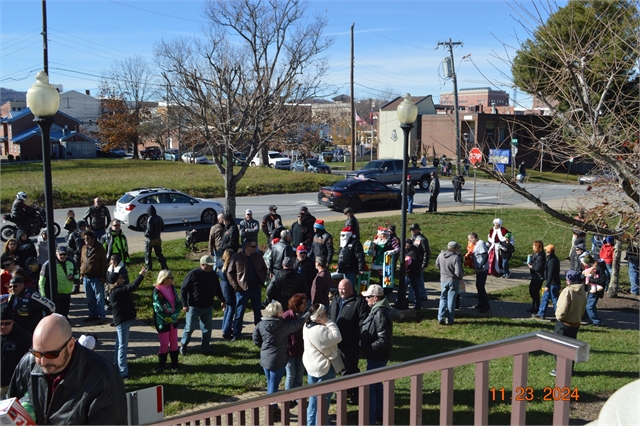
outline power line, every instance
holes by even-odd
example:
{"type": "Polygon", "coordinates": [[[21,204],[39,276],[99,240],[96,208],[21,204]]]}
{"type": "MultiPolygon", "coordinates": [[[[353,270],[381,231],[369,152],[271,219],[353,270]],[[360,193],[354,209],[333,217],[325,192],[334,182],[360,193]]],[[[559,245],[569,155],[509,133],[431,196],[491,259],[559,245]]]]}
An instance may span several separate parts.
{"type": "Polygon", "coordinates": [[[107,1],[123,6],[135,9],[149,13],[155,14],[176,19],[177,19],[194,22],[203,23],[207,23],[206,21],[196,20],[163,13],[138,7],[123,3],[113,0],[107,0],[107,1]]]}
{"type": "Polygon", "coordinates": [[[383,35],[373,30],[371,30],[359,24],[356,24],[360,27],[367,31],[375,34],[381,37],[389,40],[402,45],[418,49],[425,50],[431,50],[424,47],[417,46],[405,43],[391,38],[383,35]]]}

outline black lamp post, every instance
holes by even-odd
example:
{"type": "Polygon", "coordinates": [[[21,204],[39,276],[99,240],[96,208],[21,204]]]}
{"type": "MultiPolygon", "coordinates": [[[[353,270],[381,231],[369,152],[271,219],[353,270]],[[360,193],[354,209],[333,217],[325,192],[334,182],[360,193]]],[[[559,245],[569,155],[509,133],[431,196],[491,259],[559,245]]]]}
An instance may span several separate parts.
{"type": "Polygon", "coordinates": [[[60,100],[58,91],[48,82],[48,75],[43,71],[39,71],[36,76],[37,82],[30,87],[27,93],[27,104],[34,116],[34,120],[40,128],[42,137],[42,154],[43,160],[45,209],[47,226],[47,240],[49,255],[48,271],[49,277],[50,297],[53,302],[57,304],[56,246],[54,225],[52,179],[51,168],[51,152],[50,129],[59,106],[60,100]]]}
{"type": "Polygon", "coordinates": [[[406,241],[406,228],[407,216],[406,218],[407,196],[408,152],[409,135],[417,116],[418,111],[417,106],[411,101],[411,97],[408,93],[404,95],[404,99],[397,109],[397,115],[400,122],[404,134],[403,147],[403,162],[402,197],[401,207],[402,211],[401,228],[401,244],[399,280],[399,286],[397,300],[394,307],[399,310],[404,310],[408,308],[408,303],[406,297],[406,269],[405,265],[406,241]]]}

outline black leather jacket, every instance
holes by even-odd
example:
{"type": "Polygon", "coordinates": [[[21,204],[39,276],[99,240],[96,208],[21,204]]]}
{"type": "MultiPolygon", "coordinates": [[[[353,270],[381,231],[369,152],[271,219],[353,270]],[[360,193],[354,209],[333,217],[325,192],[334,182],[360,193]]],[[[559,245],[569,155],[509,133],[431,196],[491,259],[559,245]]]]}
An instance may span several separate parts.
{"type": "Polygon", "coordinates": [[[352,236],[347,245],[343,247],[341,247],[338,256],[338,267],[337,271],[341,273],[350,273],[362,271],[364,270],[365,262],[365,257],[362,244],[360,242],[355,236],[352,236]]]}
{"type": "Polygon", "coordinates": [[[220,245],[220,251],[224,252],[226,249],[230,249],[234,251],[234,253],[238,251],[239,247],[239,231],[238,226],[234,223],[230,223],[229,225],[225,225],[220,245]]]}
{"type": "Polygon", "coordinates": [[[104,205],[97,207],[94,205],[89,208],[86,212],[83,218],[94,230],[102,230],[106,229],[111,221],[111,217],[108,208],[104,205]]]}
{"type": "Polygon", "coordinates": [[[9,397],[22,398],[27,392],[36,414],[35,420],[38,425],[53,424],[72,424],[127,425],[127,405],[123,382],[115,366],[104,357],[75,342],[74,351],[64,378],[52,394],[51,400],[47,401],[49,385],[40,366],[36,364],[34,356],[30,354],[22,358],[12,378],[8,393],[9,397]]]}
{"type": "Polygon", "coordinates": [[[290,257],[295,258],[295,252],[291,246],[287,243],[281,240],[272,246],[271,250],[272,250],[270,259],[268,267],[269,273],[274,273],[275,271],[283,269],[282,264],[285,257],[290,257]]]}
{"type": "Polygon", "coordinates": [[[163,218],[157,215],[156,210],[154,206],[149,206],[147,212],[149,216],[146,229],[144,234],[146,238],[151,240],[160,238],[161,234],[164,230],[164,223],[163,218]]]}
{"type": "Polygon", "coordinates": [[[391,357],[393,328],[392,313],[387,298],[377,303],[373,306],[369,315],[364,321],[361,328],[360,343],[361,356],[366,359],[381,360],[389,360],[391,357]]]}
{"type": "Polygon", "coordinates": [[[338,295],[334,296],[330,306],[330,319],[336,323],[340,331],[343,340],[338,344],[338,348],[344,351],[351,349],[358,350],[361,326],[369,313],[369,308],[364,298],[355,294],[345,300],[341,310],[340,305],[341,297],[338,295]]]}

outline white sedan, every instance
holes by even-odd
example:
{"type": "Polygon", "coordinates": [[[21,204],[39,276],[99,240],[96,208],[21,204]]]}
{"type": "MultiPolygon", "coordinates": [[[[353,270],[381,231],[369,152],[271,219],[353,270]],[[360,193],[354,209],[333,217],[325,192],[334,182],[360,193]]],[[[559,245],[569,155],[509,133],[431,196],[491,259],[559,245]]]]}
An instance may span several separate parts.
{"type": "Polygon", "coordinates": [[[142,231],[146,229],[148,214],[147,210],[152,205],[155,209],[157,214],[162,217],[165,224],[180,224],[185,219],[191,222],[200,222],[213,224],[217,219],[217,215],[224,212],[223,206],[218,202],[192,197],[179,191],[159,187],[157,188],[137,188],[126,193],[117,201],[114,213],[114,218],[119,220],[130,228],[142,231]]]}
{"type": "Polygon", "coordinates": [[[207,157],[199,153],[195,153],[189,152],[182,155],[182,161],[186,163],[201,164],[208,164],[209,161],[207,157]]]}

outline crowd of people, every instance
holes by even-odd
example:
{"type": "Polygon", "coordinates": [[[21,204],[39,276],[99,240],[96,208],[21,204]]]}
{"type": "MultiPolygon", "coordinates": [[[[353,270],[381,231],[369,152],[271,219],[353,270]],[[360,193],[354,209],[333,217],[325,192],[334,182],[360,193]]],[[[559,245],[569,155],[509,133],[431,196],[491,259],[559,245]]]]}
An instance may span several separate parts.
{"type": "MultiPolygon", "coordinates": [[[[214,298],[219,300],[223,309],[222,338],[234,342],[242,338],[244,312],[251,300],[255,327],[253,341],[260,349],[260,366],[264,369],[268,393],[276,392],[285,377],[285,390],[301,386],[305,370],[310,384],[359,372],[358,359],[366,359],[366,370],[381,368],[391,360],[393,324],[389,298],[396,278],[405,280],[414,309],[420,310],[427,297],[423,274],[432,256],[429,242],[417,223],[412,223],[403,259],[399,259],[401,241],[394,226],[381,226],[373,239],[365,241],[352,208],[344,209],[345,223],[336,246],[322,219],[315,218],[306,207],[301,207],[296,221],[286,228],[274,204],[259,223],[248,209],[238,225],[231,214],[220,214],[211,228],[208,251],[178,285],[162,253],[163,219],[150,209],[145,238],[145,265],[131,282],[127,267],[131,262],[127,240],[118,221],[113,219],[99,197],[77,223],[73,211],[67,212],[67,244],[58,246],[55,254],[57,287],[52,295],[47,256],[39,256],[38,247],[23,232],[7,242],[2,257],[2,395],[19,397],[33,409],[34,420],[54,422],[69,413],[71,402],[81,407],[83,423],[118,423],[122,412],[105,410],[103,404],[119,403],[122,380],[128,380],[127,354],[130,328],[137,314],[132,296],[152,268],[151,253],[153,249],[161,266],[152,292],[153,318],[159,341],[157,373],[181,371],[178,357],[191,353],[192,332],[201,329],[200,352],[212,356],[211,336],[214,298]],[[107,324],[106,311],[111,308],[115,335],[113,364],[99,358],[74,340],[68,320],[71,294],[78,292],[80,283],[85,291],[88,311],[87,323],[107,324]],[[51,390],[61,378],[77,379],[79,388],[89,386],[88,379],[100,384],[83,395],[68,395],[69,401],[52,400],[51,390]],[[28,376],[34,368],[43,372],[43,381],[30,381],[28,376]],[[267,248],[263,253],[257,246],[260,231],[266,236],[267,248]],[[405,262],[406,277],[397,277],[398,262],[405,262]],[[187,321],[179,339],[178,320],[184,314],[187,321]],[[339,275],[337,287],[329,269],[332,264],[339,275]],[[267,301],[262,301],[262,289],[266,289],[267,301]],[[90,398],[101,399],[97,405],[90,398]]],[[[609,284],[611,241],[603,239],[597,258],[587,250],[584,235],[577,232],[572,244],[571,269],[566,275],[567,287],[561,292],[560,263],[554,247],[536,239],[526,262],[531,272],[530,293],[532,318],[545,319],[550,299],[556,321],[555,333],[575,337],[581,324],[602,325],[595,307],[609,284]]],[[[458,242],[452,241],[435,258],[441,286],[437,320],[441,325],[453,326],[464,282],[464,265],[474,270],[479,313],[488,313],[491,308],[485,287],[488,275],[509,279],[509,262],[515,250],[515,239],[497,217],[484,242],[475,231],[468,234],[466,255],[458,242]]],[[[370,390],[369,421],[373,425],[382,417],[382,384],[374,384],[370,390]]],[[[327,412],[317,413],[317,398],[310,398],[307,413],[307,424],[326,419],[327,412]]],[[[637,246],[630,244],[627,254],[632,278],[635,257],[635,287],[632,279],[632,293],[637,294],[637,246]]],[[[349,402],[358,404],[358,389],[347,391],[349,402]]]]}

